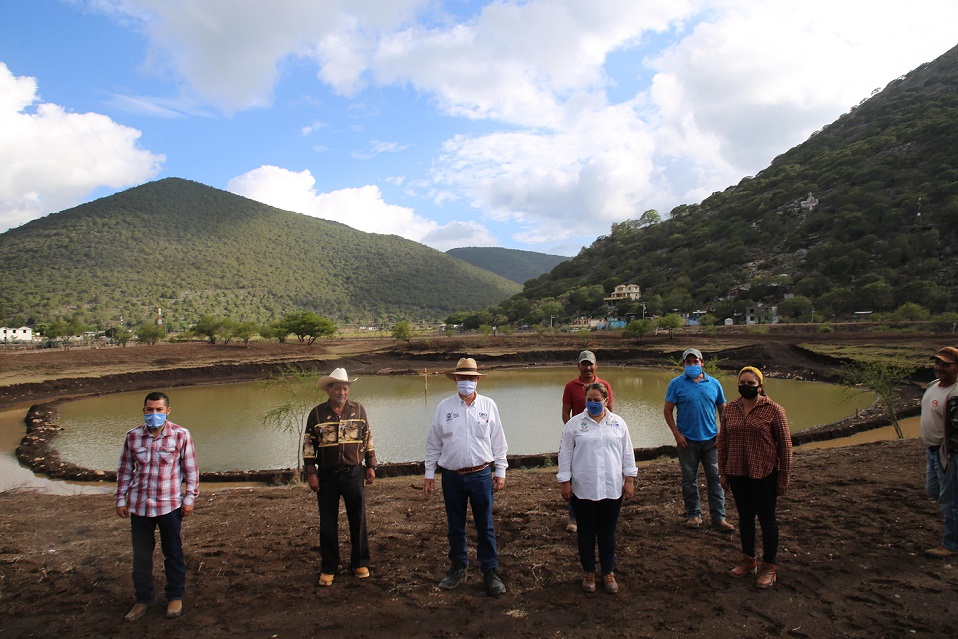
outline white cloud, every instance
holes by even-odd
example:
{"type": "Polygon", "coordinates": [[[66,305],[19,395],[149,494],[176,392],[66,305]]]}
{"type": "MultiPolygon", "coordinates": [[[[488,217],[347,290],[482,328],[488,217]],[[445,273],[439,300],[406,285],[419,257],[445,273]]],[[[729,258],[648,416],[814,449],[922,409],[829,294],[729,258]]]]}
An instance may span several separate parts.
{"type": "Polygon", "coordinates": [[[122,188],[141,183],[155,176],[165,158],[137,147],[140,131],[121,125],[102,115],[94,113],[76,114],[52,103],[37,103],[37,81],[30,77],[15,77],[5,64],[0,61],[0,167],[0,231],[19,225],[43,215],[76,205],[98,187],[122,188]]]}
{"type": "Polygon", "coordinates": [[[384,234],[393,234],[443,250],[465,245],[459,242],[479,242],[470,245],[491,245],[495,243],[485,228],[473,222],[452,222],[444,226],[416,214],[412,209],[383,202],[381,190],[376,186],[368,185],[357,188],[348,188],[326,193],[316,193],[315,179],[309,170],[296,172],[274,166],[262,166],[228,181],[227,189],[232,192],[275,207],[342,223],[364,232],[384,234]]]}

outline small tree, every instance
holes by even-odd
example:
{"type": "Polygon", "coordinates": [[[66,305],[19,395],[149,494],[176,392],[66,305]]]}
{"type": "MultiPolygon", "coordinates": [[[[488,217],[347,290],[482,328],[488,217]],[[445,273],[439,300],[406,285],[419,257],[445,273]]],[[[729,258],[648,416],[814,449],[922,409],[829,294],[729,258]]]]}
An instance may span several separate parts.
{"type": "Polygon", "coordinates": [[[296,434],[297,460],[297,469],[301,468],[303,459],[302,455],[306,423],[309,413],[318,402],[316,385],[318,374],[296,366],[288,366],[280,372],[259,383],[259,388],[264,392],[277,390],[284,398],[281,403],[268,411],[262,418],[264,425],[279,431],[296,434]]]}
{"type": "Polygon", "coordinates": [[[645,319],[637,319],[629,323],[623,331],[623,336],[632,339],[637,339],[641,342],[643,337],[654,332],[655,330],[655,322],[652,320],[647,318],[645,319]]]}
{"type": "Polygon", "coordinates": [[[290,314],[284,318],[283,323],[288,330],[287,332],[296,335],[300,342],[310,346],[319,337],[328,337],[336,334],[336,326],[328,319],[309,311],[304,311],[290,314]]]}
{"type": "Polygon", "coordinates": [[[162,326],[158,326],[148,321],[144,321],[137,330],[136,333],[137,340],[148,345],[154,345],[166,335],[165,331],[162,326]]]}
{"type": "Polygon", "coordinates": [[[667,330],[669,335],[669,339],[673,339],[673,330],[684,325],[685,321],[679,314],[673,313],[660,318],[658,321],[658,327],[667,330]]]}
{"type": "Polygon", "coordinates": [[[403,340],[408,342],[406,343],[411,343],[411,338],[413,333],[412,328],[409,322],[405,320],[395,323],[392,333],[392,337],[397,340],[403,340]]]}
{"type": "Polygon", "coordinates": [[[841,374],[842,384],[847,387],[849,397],[868,391],[874,392],[878,397],[878,403],[884,414],[892,423],[900,440],[905,439],[894,409],[894,400],[898,395],[898,391],[907,381],[913,372],[912,368],[884,360],[871,360],[869,361],[860,361],[845,367],[841,374]]]}
{"type": "Polygon", "coordinates": [[[248,347],[248,343],[252,337],[258,333],[258,328],[255,322],[247,321],[245,322],[241,322],[234,326],[232,332],[232,337],[243,342],[244,347],[248,347]]]}

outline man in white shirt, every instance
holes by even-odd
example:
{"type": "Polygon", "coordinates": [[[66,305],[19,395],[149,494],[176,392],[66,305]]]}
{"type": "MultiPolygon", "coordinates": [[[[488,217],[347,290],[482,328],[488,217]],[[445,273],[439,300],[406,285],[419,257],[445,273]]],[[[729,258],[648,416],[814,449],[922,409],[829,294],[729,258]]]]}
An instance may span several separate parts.
{"type": "Polygon", "coordinates": [[[944,516],[944,533],[942,542],[939,546],[926,550],[927,555],[938,558],[947,558],[958,555],[958,492],[955,469],[949,469],[949,455],[955,451],[948,451],[945,442],[945,427],[948,400],[958,396],[958,349],[944,346],[934,357],[934,369],[937,379],[929,385],[921,400],[920,435],[926,447],[926,492],[938,502],[944,516]]]}
{"type": "Polygon", "coordinates": [[[446,373],[447,377],[457,383],[458,394],[439,402],[426,443],[424,494],[428,498],[433,492],[437,467],[442,471],[442,488],[448,526],[449,556],[452,566],[438,587],[451,591],[466,579],[467,558],[466,531],[467,506],[471,505],[478,538],[477,555],[488,594],[495,596],[503,594],[506,589],[498,574],[497,544],[492,520],[493,494],[505,486],[507,444],[497,406],[493,400],[476,392],[477,383],[482,377],[473,358],[461,358],[455,370],[446,373]]]}

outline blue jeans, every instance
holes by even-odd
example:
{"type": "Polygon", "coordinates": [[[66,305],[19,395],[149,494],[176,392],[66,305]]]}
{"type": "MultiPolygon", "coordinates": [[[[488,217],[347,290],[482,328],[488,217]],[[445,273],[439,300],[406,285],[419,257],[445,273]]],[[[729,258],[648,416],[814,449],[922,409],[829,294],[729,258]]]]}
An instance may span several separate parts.
{"type": "Polygon", "coordinates": [[[471,505],[473,517],[477,532],[477,555],[482,573],[498,567],[496,538],[492,520],[493,498],[493,469],[487,466],[484,470],[463,475],[442,469],[442,487],[448,527],[449,559],[455,565],[468,566],[468,558],[466,544],[466,529],[467,505],[471,505]]]}
{"type": "Polygon", "coordinates": [[[951,550],[958,550],[958,458],[953,456],[946,471],[942,469],[939,459],[937,447],[926,447],[926,490],[931,497],[937,501],[942,512],[944,520],[944,532],[942,545],[951,550]]]}
{"type": "Polygon", "coordinates": [[[165,596],[168,601],[182,599],[185,591],[185,563],[182,550],[181,535],[182,516],[179,508],[159,517],[142,517],[134,514],[130,514],[133,552],[133,566],[132,575],[137,603],[150,603],[156,598],[153,581],[153,554],[155,546],[155,529],[159,527],[166,579],[165,596]]]}
{"type": "Polygon", "coordinates": [[[317,496],[320,526],[321,573],[336,574],[340,564],[339,535],[338,526],[341,497],[345,505],[350,535],[351,549],[350,566],[353,570],[370,565],[370,554],[365,509],[364,476],[366,467],[359,463],[347,472],[335,473],[319,470],[318,477],[320,486],[317,496]]]}
{"type": "Polygon", "coordinates": [[[726,518],[725,501],[724,492],[721,486],[718,469],[716,438],[703,441],[687,440],[688,448],[678,448],[678,455],[682,476],[682,493],[688,518],[701,517],[701,508],[697,480],[700,461],[705,473],[708,491],[710,513],[713,524],[726,518]]]}
{"type": "Polygon", "coordinates": [[[573,495],[570,502],[576,513],[578,525],[577,542],[580,562],[584,571],[588,573],[595,572],[596,566],[595,550],[598,543],[599,561],[603,575],[615,572],[616,550],[616,528],[622,504],[622,496],[617,499],[589,500],[580,499],[573,495]]]}

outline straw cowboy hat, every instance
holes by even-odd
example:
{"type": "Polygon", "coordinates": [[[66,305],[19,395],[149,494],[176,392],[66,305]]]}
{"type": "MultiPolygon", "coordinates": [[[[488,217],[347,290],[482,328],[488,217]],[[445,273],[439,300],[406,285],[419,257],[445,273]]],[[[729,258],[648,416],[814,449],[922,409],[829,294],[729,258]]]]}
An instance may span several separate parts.
{"type": "Polygon", "coordinates": [[[320,378],[317,383],[318,388],[328,393],[328,387],[334,383],[343,383],[350,384],[356,381],[359,378],[349,379],[346,370],[343,368],[338,368],[333,370],[330,374],[320,378]]]}
{"type": "Polygon", "coordinates": [[[473,376],[478,378],[486,375],[478,372],[478,368],[475,359],[471,358],[462,358],[457,362],[457,366],[455,370],[446,372],[446,376],[451,380],[456,381],[455,376],[473,376]]]}

